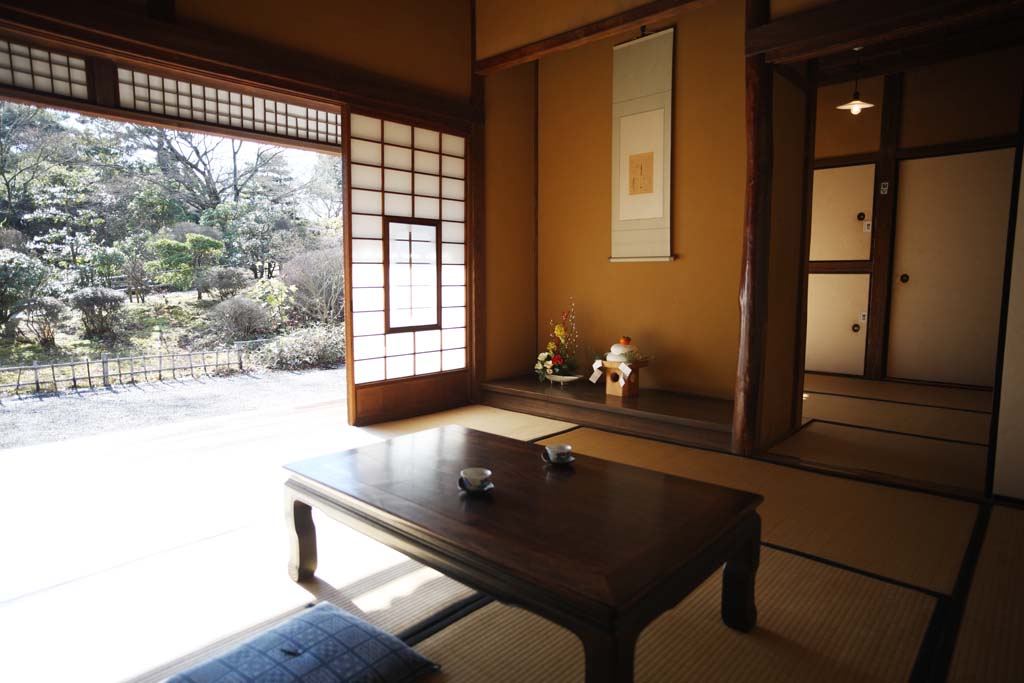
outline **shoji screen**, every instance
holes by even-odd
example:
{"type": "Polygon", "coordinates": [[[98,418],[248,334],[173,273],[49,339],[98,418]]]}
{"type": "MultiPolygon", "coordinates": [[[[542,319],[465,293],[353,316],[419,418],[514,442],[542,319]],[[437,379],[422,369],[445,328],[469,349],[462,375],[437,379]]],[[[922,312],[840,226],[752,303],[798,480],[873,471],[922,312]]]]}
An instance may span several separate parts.
{"type": "Polygon", "coordinates": [[[358,404],[353,421],[360,423],[432,407],[429,396],[466,382],[467,351],[466,142],[464,137],[352,113],[350,135],[351,223],[349,227],[351,328],[350,370],[358,404]],[[370,389],[399,380],[406,383],[393,391],[370,389]],[[458,372],[458,380],[438,378],[458,372]]]}

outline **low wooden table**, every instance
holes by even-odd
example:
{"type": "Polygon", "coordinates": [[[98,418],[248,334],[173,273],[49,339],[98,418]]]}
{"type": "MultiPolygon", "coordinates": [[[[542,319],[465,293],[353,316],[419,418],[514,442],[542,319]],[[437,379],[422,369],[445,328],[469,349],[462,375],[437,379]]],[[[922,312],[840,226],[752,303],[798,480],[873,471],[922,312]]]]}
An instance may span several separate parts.
{"type": "Polygon", "coordinates": [[[294,475],[286,482],[286,505],[291,541],[290,574],[296,581],[311,578],[318,564],[312,507],[463,583],[507,603],[519,605],[573,631],[584,643],[587,683],[633,681],[635,643],[644,626],[675,605],[725,563],[721,618],[731,628],[748,632],[757,623],[754,590],[760,547],[759,495],[584,456],[569,466],[549,466],[541,460],[542,446],[450,425],[286,466],[294,475]],[[461,493],[456,485],[460,469],[482,465],[494,470],[495,491],[480,497],[461,493]]]}

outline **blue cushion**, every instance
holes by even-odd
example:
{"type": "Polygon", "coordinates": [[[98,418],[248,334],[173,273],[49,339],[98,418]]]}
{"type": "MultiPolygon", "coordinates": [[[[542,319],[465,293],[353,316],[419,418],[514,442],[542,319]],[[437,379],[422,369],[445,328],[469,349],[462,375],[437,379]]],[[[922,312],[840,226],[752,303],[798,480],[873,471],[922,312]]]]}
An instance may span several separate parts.
{"type": "Polygon", "coordinates": [[[355,616],[324,601],[213,659],[173,676],[166,683],[393,683],[412,681],[424,674],[436,671],[440,668],[393,636],[355,616]]]}

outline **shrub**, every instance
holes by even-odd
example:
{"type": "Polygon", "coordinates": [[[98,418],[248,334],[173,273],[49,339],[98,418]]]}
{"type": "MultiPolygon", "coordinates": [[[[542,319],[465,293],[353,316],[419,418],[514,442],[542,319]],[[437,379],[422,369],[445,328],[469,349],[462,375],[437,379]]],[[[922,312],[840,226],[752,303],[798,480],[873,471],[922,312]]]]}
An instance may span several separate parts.
{"type": "Polygon", "coordinates": [[[13,338],[17,324],[17,316],[28,306],[31,301],[40,295],[50,280],[51,272],[48,266],[40,260],[28,255],[5,249],[0,249],[0,330],[5,337],[13,338]]]}
{"type": "Polygon", "coordinates": [[[268,345],[256,352],[256,359],[259,364],[269,368],[291,370],[335,367],[345,363],[345,342],[344,327],[340,325],[318,325],[300,329],[289,335],[280,337],[275,344],[268,345]]]}
{"type": "Polygon", "coordinates": [[[78,290],[71,295],[70,300],[72,306],[80,312],[85,330],[85,335],[89,337],[98,337],[111,336],[117,332],[121,321],[121,315],[126,296],[120,292],[105,287],[87,287],[78,290]]]}
{"type": "Polygon", "coordinates": [[[27,240],[24,234],[19,230],[8,228],[0,228],[0,249],[6,249],[14,251],[22,252],[26,251],[27,240]]]}
{"type": "Polygon", "coordinates": [[[260,280],[250,289],[249,295],[261,304],[270,316],[272,328],[279,327],[287,321],[294,306],[293,288],[280,280],[260,280]]]}
{"type": "Polygon", "coordinates": [[[198,279],[196,286],[197,290],[214,295],[217,299],[224,301],[234,296],[243,289],[251,282],[251,278],[247,271],[239,268],[223,267],[215,267],[206,271],[198,279]]]}
{"type": "Polygon", "coordinates": [[[303,253],[288,261],[282,268],[282,279],[293,288],[294,305],[300,316],[307,320],[319,323],[330,324],[344,320],[344,288],[343,255],[341,248],[328,248],[303,253]]]}
{"type": "Polygon", "coordinates": [[[36,342],[43,346],[52,347],[56,345],[55,336],[57,328],[67,318],[67,308],[64,303],[53,297],[39,297],[31,302],[25,310],[24,315],[24,324],[36,342]]]}
{"type": "Polygon", "coordinates": [[[210,312],[210,318],[223,336],[230,340],[243,340],[256,338],[263,334],[269,333],[274,327],[271,316],[264,306],[257,302],[243,296],[235,296],[214,306],[210,312]]]}

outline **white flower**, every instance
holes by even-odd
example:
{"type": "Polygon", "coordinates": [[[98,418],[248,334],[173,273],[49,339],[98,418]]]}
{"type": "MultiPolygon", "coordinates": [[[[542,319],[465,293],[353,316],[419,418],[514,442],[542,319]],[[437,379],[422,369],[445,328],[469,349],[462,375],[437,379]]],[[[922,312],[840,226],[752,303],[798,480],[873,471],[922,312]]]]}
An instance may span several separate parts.
{"type": "Polygon", "coordinates": [[[538,361],[535,366],[535,369],[538,370],[543,369],[543,365],[542,363],[538,361]]]}
{"type": "Polygon", "coordinates": [[[546,358],[547,354],[547,352],[543,352],[538,355],[538,360],[543,362],[546,358]]]}
{"type": "Polygon", "coordinates": [[[553,373],[552,369],[549,367],[546,371],[546,372],[548,375],[552,375],[553,373]]]}
{"type": "Polygon", "coordinates": [[[550,369],[553,365],[553,362],[549,360],[550,361],[546,361],[544,364],[545,367],[550,369]]]}

